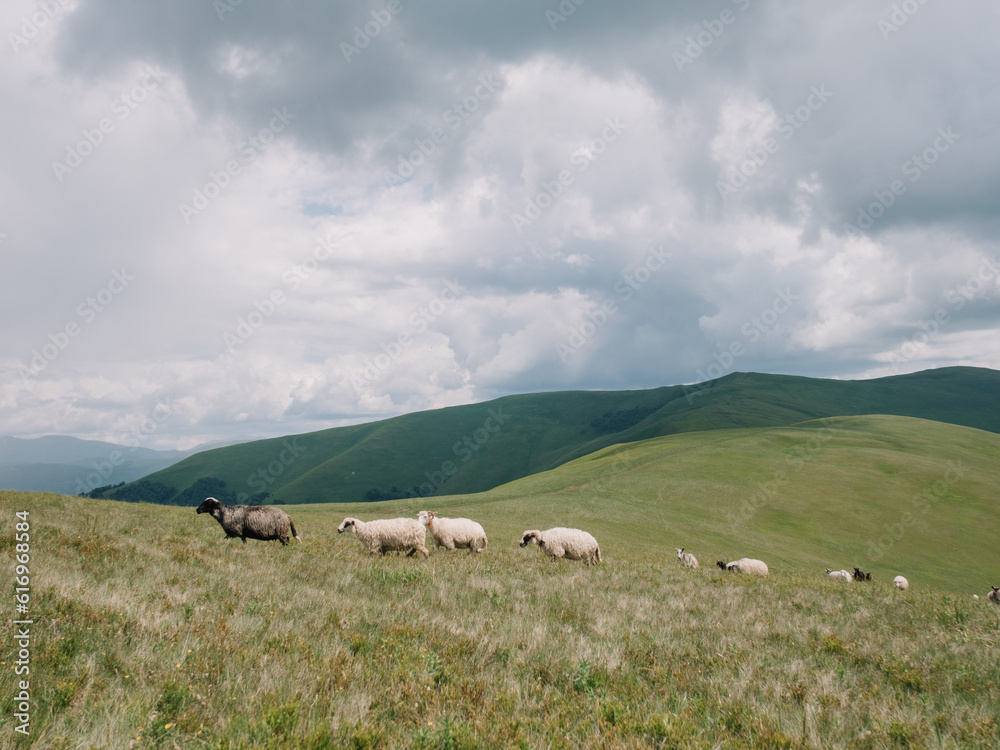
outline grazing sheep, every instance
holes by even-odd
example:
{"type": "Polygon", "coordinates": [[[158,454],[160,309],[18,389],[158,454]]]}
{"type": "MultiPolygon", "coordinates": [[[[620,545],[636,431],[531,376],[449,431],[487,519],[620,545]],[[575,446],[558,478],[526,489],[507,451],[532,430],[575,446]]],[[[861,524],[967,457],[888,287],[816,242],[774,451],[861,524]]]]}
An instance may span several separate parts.
{"type": "Polygon", "coordinates": [[[896,588],[902,590],[908,590],[909,585],[907,579],[901,575],[897,575],[893,580],[893,583],[896,588]]]}
{"type": "Polygon", "coordinates": [[[468,548],[471,553],[480,553],[487,548],[488,542],[484,529],[479,523],[465,518],[454,518],[440,517],[433,511],[419,511],[418,516],[419,522],[426,526],[434,540],[436,550],[443,546],[448,550],[453,550],[457,548],[468,548]]]}
{"type": "Polygon", "coordinates": [[[689,568],[697,570],[700,567],[698,561],[692,553],[685,553],[683,548],[677,549],[676,547],[677,552],[677,556],[683,567],[689,568]]]}
{"type": "Polygon", "coordinates": [[[987,595],[987,600],[992,602],[992,603],[1000,605],[1000,588],[996,587],[991,587],[992,589],[987,595]]]}
{"type": "Polygon", "coordinates": [[[520,542],[520,547],[524,547],[531,542],[537,543],[541,550],[554,559],[566,558],[573,560],[584,560],[588,566],[601,562],[602,558],[599,546],[595,538],[590,533],[581,530],[558,527],[544,531],[532,530],[525,531],[520,542]]]}
{"type": "Polygon", "coordinates": [[[830,569],[826,569],[827,574],[831,579],[847,582],[852,582],[852,574],[846,570],[841,570],[833,571],[830,569]]]}
{"type": "Polygon", "coordinates": [[[417,551],[428,557],[429,553],[425,546],[425,528],[418,520],[411,518],[380,519],[365,522],[347,516],[338,528],[338,534],[349,530],[355,534],[369,554],[384,554],[391,550],[409,550],[408,556],[412,556],[417,551]]]}
{"type": "Polygon", "coordinates": [[[854,580],[861,581],[871,581],[872,577],[870,573],[865,573],[855,566],[853,576],[854,580]]]}
{"type": "Polygon", "coordinates": [[[746,558],[742,558],[739,560],[728,563],[717,561],[717,566],[726,571],[756,575],[768,578],[769,572],[767,565],[762,561],[756,559],[746,558]]]}
{"type": "Polygon", "coordinates": [[[247,506],[243,505],[229,506],[210,496],[197,508],[196,513],[208,513],[219,522],[228,537],[240,537],[245,545],[247,538],[266,541],[278,539],[285,546],[292,537],[301,542],[291,519],[282,509],[268,506],[247,506]]]}

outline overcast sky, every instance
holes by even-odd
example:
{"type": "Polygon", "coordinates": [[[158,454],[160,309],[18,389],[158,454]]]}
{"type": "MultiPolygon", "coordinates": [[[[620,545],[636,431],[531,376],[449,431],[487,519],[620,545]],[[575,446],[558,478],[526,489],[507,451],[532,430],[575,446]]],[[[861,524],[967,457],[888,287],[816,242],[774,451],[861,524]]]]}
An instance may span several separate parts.
{"type": "Polygon", "coordinates": [[[951,365],[1000,366],[1000,6],[995,0],[816,1],[732,0],[663,2],[374,0],[370,3],[243,0],[8,0],[0,11],[0,239],[4,292],[0,299],[0,433],[24,438],[57,433],[122,443],[143,423],[145,447],[186,448],[205,441],[296,433],[517,393],[570,389],[631,389],[694,382],[739,370],[864,379],[951,365]]]}

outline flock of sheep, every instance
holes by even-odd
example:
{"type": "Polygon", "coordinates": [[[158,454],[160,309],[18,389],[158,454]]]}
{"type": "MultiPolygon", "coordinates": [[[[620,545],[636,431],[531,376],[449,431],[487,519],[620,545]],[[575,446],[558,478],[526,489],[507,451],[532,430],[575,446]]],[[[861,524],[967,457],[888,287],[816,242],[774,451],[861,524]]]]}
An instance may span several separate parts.
{"type": "MultiPolygon", "coordinates": [[[[366,522],[352,517],[345,518],[338,528],[338,533],[352,532],[370,554],[384,554],[390,551],[406,551],[410,557],[419,551],[425,558],[430,555],[425,545],[428,530],[437,548],[444,547],[449,550],[466,547],[472,553],[481,553],[488,545],[486,533],[480,524],[469,519],[440,517],[433,511],[420,511],[417,518],[378,519],[366,522]]],[[[279,508],[267,506],[227,506],[219,500],[209,497],[196,509],[197,514],[208,513],[218,521],[228,537],[240,538],[245,545],[247,538],[266,541],[278,539],[284,546],[293,538],[301,540],[289,515],[279,508]]],[[[599,545],[592,535],[582,530],[557,527],[545,531],[529,530],[522,535],[520,546],[536,543],[543,552],[556,559],[583,560],[588,566],[602,561],[599,545]]]]}
{"type": "MultiPolygon", "coordinates": [[[[406,517],[365,521],[347,516],[339,526],[338,533],[352,532],[369,554],[384,554],[389,551],[406,551],[410,557],[418,552],[427,558],[426,532],[430,532],[436,549],[469,549],[471,553],[480,553],[486,549],[488,542],[483,526],[469,519],[440,517],[433,511],[419,511],[417,518],[406,517]]],[[[247,538],[266,541],[279,540],[284,546],[293,538],[302,541],[286,511],[270,506],[229,506],[209,496],[196,510],[197,514],[208,513],[219,522],[228,537],[241,538],[245,545],[247,538]]],[[[556,527],[545,531],[529,530],[522,535],[520,547],[533,543],[553,559],[583,560],[588,566],[602,562],[600,547],[593,535],[578,529],[556,527]]],[[[770,571],[762,560],[742,558],[731,562],[718,561],[717,566],[724,571],[767,577],[770,571]]],[[[846,570],[825,570],[829,578],[844,582],[872,580],[871,575],[855,567],[853,575],[846,570]]],[[[695,555],[676,548],[678,560],[684,568],[700,569],[695,555]]],[[[986,599],[1000,606],[1000,588],[993,586],[986,599]]],[[[897,589],[908,590],[908,580],[900,574],[892,582],[897,589]]]]}

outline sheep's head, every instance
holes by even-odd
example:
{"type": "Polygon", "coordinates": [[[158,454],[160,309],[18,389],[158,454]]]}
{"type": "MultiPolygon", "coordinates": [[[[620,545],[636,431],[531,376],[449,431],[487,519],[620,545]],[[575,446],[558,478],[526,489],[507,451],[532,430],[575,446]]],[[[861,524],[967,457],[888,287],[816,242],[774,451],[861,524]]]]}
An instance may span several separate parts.
{"type": "Polygon", "coordinates": [[[355,533],[356,529],[356,519],[348,517],[341,523],[337,529],[338,533],[342,533],[349,530],[355,533]]]}
{"type": "Polygon", "coordinates": [[[832,573],[831,569],[826,569],[826,574],[829,575],[832,573]]]}
{"type": "Polygon", "coordinates": [[[423,525],[428,526],[431,524],[432,519],[436,517],[436,512],[423,510],[418,513],[418,519],[423,525]]]}
{"type": "Polygon", "coordinates": [[[524,547],[533,541],[538,543],[541,547],[542,543],[540,531],[534,530],[524,532],[524,533],[520,542],[520,547],[524,547]]]}
{"type": "Polygon", "coordinates": [[[223,503],[212,497],[208,497],[199,505],[196,511],[197,514],[208,513],[212,514],[213,516],[224,507],[223,503]]]}
{"type": "Polygon", "coordinates": [[[717,561],[716,566],[722,570],[726,570],[727,569],[726,564],[724,561],[717,561]]]}
{"type": "Polygon", "coordinates": [[[683,548],[675,548],[676,550],[678,559],[682,559],[683,553],[683,548]]]}

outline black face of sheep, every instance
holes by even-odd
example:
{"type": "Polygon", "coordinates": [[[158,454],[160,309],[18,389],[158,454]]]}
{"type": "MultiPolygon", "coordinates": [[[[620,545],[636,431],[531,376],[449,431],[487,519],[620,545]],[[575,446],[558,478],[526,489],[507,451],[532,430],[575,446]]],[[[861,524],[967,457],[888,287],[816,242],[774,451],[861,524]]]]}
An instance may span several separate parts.
{"type": "MultiPolygon", "coordinates": [[[[525,534],[522,539],[519,546],[522,548],[528,545],[532,540],[536,538],[536,534],[530,533],[532,534],[525,534]]],[[[542,544],[541,540],[539,540],[540,547],[542,544]]]]}
{"type": "Polygon", "coordinates": [[[726,570],[726,563],[723,561],[717,561],[717,567],[721,569],[722,570],[726,570]]]}
{"type": "Polygon", "coordinates": [[[215,498],[209,497],[204,500],[198,507],[196,511],[197,514],[208,513],[213,513],[222,508],[222,503],[215,498]]]}
{"type": "Polygon", "coordinates": [[[345,520],[338,528],[338,533],[343,533],[350,529],[354,526],[354,520],[345,520]]]}

